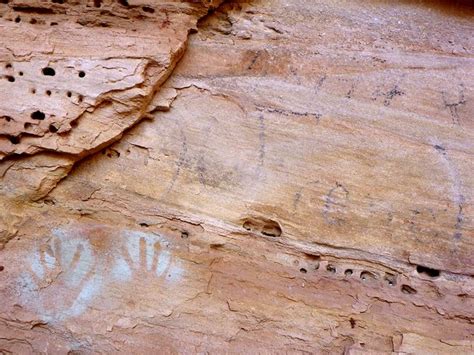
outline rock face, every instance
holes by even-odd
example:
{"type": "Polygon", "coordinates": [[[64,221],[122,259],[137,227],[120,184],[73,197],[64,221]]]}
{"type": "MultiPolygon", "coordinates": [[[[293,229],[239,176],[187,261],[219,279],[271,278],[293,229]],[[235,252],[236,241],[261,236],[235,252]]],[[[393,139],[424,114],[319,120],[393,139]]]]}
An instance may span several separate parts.
{"type": "Polygon", "coordinates": [[[0,1],[1,20],[0,140],[1,238],[4,248],[0,252],[0,350],[17,353],[119,352],[202,353],[474,353],[474,159],[474,9],[468,4],[429,1],[423,2],[266,0],[217,2],[201,1],[10,1],[0,1]],[[186,39],[200,18],[198,33],[186,39]]]}

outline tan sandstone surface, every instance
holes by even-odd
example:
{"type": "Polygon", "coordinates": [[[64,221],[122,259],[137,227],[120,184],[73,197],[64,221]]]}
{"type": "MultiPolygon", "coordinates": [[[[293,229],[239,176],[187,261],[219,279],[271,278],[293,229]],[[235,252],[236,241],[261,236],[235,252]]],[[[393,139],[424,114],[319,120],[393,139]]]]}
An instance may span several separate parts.
{"type": "Polygon", "coordinates": [[[5,353],[361,353],[474,354],[474,8],[468,2],[436,1],[336,1],[332,0],[160,1],[0,0],[0,245],[0,352],[5,353]]]}

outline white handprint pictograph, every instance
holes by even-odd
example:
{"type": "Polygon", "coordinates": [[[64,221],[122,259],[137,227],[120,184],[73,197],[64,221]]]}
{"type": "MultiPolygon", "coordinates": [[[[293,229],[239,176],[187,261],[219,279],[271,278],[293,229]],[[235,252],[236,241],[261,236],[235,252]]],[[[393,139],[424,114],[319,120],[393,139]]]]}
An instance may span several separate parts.
{"type": "Polygon", "coordinates": [[[94,273],[96,261],[87,239],[83,239],[72,236],[60,230],[54,230],[50,239],[45,243],[38,246],[31,259],[31,272],[23,275],[24,288],[23,293],[23,298],[27,297],[29,302],[45,320],[60,320],[81,314],[87,307],[89,303],[99,290],[100,286],[100,277],[94,273]],[[57,292],[59,288],[65,291],[57,292]]]}
{"type": "MultiPolygon", "coordinates": [[[[142,294],[133,294],[135,301],[141,296],[148,298],[157,298],[156,290],[161,290],[166,294],[170,282],[178,280],[183,273],[178,261],[174,260],[168,248],[169,242],[161,235],[130,230],[117,231],[109,226],[92,224],[94,225],[69,226],[52,230],[52,236],[45,241],[40,242],[29,258],[31,264],[18,280],[22,300],[26,307],[33,310],[45,321],[61,321],[82,315],[93,302],[102,300],[97,296],[117,292],[116,283],[121,284],[120,289],[130,290],[122,284],[130,284],[135,289],[142,289],[142,294]]],[[[118,301],[117,308],[128,294],[114,298],[118,301]]],[[[112,305],[108,302],[107,307],[112,305]]]]}
{"type": "Polygon", "coordinates": [[[141,279],[145,277],[149,279],[169,278],[175,275],[176,271],[171,262],[172,257],[170,253],[167,249],[167,243],[162,237],[153,234],[134,231],[124,231],[122,234],[124,238],[125,242],[121,249],[121,254],[117,258],[113,273],[116,278],[123,281],[129,281],[137,279],[141,279]]]}

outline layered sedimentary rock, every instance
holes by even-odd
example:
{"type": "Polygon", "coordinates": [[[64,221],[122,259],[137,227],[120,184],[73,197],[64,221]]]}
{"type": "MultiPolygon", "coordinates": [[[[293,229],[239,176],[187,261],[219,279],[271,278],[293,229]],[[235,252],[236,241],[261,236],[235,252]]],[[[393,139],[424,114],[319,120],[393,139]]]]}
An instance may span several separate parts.
{"type": "MultiPolygon", "coordinates": [[[[45,103],[66,110],[35,125],[36,135],[25,132],[22,125],[34,122],[22,113],[41,110],[29,101],[21,105],[0,104],[11,120],[2,127],[4,161],[2,191],[7,210],[3,213],[6,246],[2,252],[0,348],[15,352],[189,352],[470,353],[474,352],[473,162],[474,9],[442,2],[324,1],[296,1],[262,0],[227,3],[201,21],[198,33],[192,36],[182,61],[164,83],[181,53],[190,27],[208,11],[205,5],[162,2],[163,8],[170,9],[170,31],[150,31],[148,21],[160,23],[147,4],[99,4],[125,17],[103,28],[93,4],[76,10],[69,3],[46,6],[65,9],[65,16],[91,19],[71,27],[71,34],[94,30],[90,37],[102,35],[121,64],[86,66],[90,59],[80,48],[99,43],[88,38],[74,49],[71,60],[55,71],[67,78],[46,89],[45,103]],[[83,95],[81,104],[63,105],[71,83],[71,96],[83,95]],[[147,72],[144,60],[162,58],[153,73],[147,72]],[[102,69],[117,79],[94,81],[102,69]],[[148,118],[124,134],[124,130],[144,117],[148,118]],[[153,39],[142,45],[137,35],[153,39]],[[136,13],[142,16],[135,21],[125,21],[136,13]],[[125,34],[118,42],[114,30],[125,34]],[[85,69],[94,67],[96,76],[85,69]]],[[[22,70],[24,75],[0,85],[14,84],[27,77],[27,70],[11,60],[9,71],[22,70]]],[[[36,87],[49,78],[40,72],[47,64],[38,59],[36,87]]],[[[20,11],[10,3],[7,11],[20,11]]],[[[35,63],[28,55],[23,61],[35,63]]]]}
{"type": "MultiPolygon", "coordinates": [[[[142,1],[28,1],[13,0],[0,2],[1,29],[0,48],[0,93],[0,174],[2,178],[1,189],[6,209],[16,208],[11,201],[37,200],[46,194],[68,173],[75,162],[119,139],[124,131],[145,117],[154,94],[171,72],[183,53],[188,33],[195,28],[197,20],[217,5],[219,1],[192,2],[180,1],[174,2],[156,1],[150,4],[142,1]]],[[[10,226],[0,236],[0,240],[7,240],[15,229],[10,226]]]]}

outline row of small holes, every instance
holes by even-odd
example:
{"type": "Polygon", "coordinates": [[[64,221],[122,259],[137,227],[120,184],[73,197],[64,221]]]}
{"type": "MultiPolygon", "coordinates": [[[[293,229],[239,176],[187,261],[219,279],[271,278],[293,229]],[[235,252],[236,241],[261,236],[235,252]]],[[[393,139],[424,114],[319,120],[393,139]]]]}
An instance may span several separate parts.
{"type": "MultiPolygon", "coordinates": [[[[49,67],[46,67],[42,69],[42,71],[43,75],[48,76],[55,76],[56,74],[55,70],[53,68],[49,67]]],[[[81,78],[84,78],[86,75],[86,73],[82,70],[78,72],[78,76],[81,78]]]]}
{"type": "MultiPolygon", "coordinates": [[[[360,278],[363,282],[369,278],[377,278],[374,274],[368,271],[361,271],[360,278]]],[[[406,294],[416,294],[417,292],[415,289],[407,285],[401,285],[401,291],[406,294]]],[[[394,275],[386,274],[384,278],[391,287],[395,285],[394,275]]],[[[329,263],[326,267],[327,271],[333,274],[335,274],[337,270],[335,266],[329,263]]],[[[346,269],[344,273],[345,277],[349,277],[353,275],[353,269],[346,269]]],[[[300,268],[300,272],[306,274],[308,270],[305,268],[300,268]]],[[[315,269],[319,269],[318,265],[315,269]]]]}

